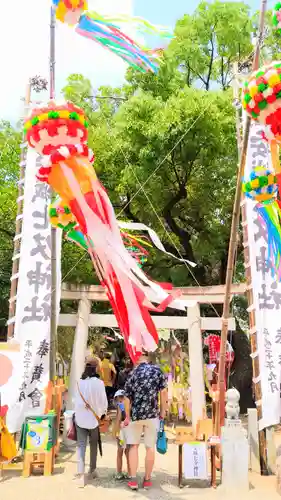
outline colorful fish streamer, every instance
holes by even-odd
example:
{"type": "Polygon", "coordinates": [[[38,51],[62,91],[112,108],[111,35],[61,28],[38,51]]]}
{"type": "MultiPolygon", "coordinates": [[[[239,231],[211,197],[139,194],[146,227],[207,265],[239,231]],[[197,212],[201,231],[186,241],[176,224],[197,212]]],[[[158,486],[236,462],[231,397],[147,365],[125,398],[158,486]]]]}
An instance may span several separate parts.
{"type": "Polygon", "coordinates": [[[108,16],[103,16],[96,12],[87,12],[88,16],[93,19],[103,22],[105,24],[113,25],[120,30],[122,25],[126,24],[135,29],[133,30],[141,34],[153,35],[170,40],[173,38],[173,34],[167,27],[159,25],[154,25],[144,19],[140,17],[132,17],[124,15],[120,15],[112,17],[108,16]]]}
{"type": "Polygon", "coordinates": [[[56,12],[56,18],[60,21],[71,26],[76,26],[76,32],[82,36],[89,38],[98,43],[126,61],[130,66],[137,70],[144,72],[151,71],[157,73],[163,52],[163,48],[152,49],[142,46],[128,36],[122,31],[121,27],[125,25],[130,25],[138,33],[145,35],[153,35],[169,41],[174,37],[171,31],[163,26],[154,25],[142,18],[138,17],[132,17],[121,15],[113,17],[103,16],[96,12],[87,12],[87,0],[52,0],[53,7],[56,12]]]}
{"type": "Polygon", "coordinates": [[[127,62],[132,67],[143,72],[150,71],[155,73],[158,71],[158,67],[156,55],[147,54],[140,46],[113,24],[103,22],[105,21],[94,19],[87,13],[81,16],[79,23],[76,28],[76,32],[85,37],[90,38],[117,55],[127,62]]]}

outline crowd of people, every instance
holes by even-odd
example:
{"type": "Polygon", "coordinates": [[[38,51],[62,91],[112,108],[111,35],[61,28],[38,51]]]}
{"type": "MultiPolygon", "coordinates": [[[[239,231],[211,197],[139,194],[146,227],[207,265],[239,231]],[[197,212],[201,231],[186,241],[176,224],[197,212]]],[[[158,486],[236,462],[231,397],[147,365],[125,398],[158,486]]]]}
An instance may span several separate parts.
{"type": "Polygon", "coordinates": [[[132,490],[137,490],[139,486],[137,477],[138,465],[138,450],[142,437],[146,448],[145,471],[142,486],[148,490],[152,485],[151,478],[154,464],[156,443],[160,420],[164,419],[167,407],[167,381],[160,368],[155,364],[151,362],[146,354],[142,355],[135,366],[127,358],[122,369],[114,364],[109,353],[96,357],[87,357],[85,370],[77,384],[75,403],[75,419],[77,431],[77,449],[78,463],[76,479],[80,487],[84,487],[86,482],[85,465],[85,458],[87,443],[89,439],[90,451],[90,467],[88,477],[93,480],[97,475],[97,460],[98,450],[102,450],[101,436],[100,429],[107,416],[108,410],[113,407],[116,411],[113,426],[113,434],[117,443],[116,480],[127,480],[128,487],[132,490]],[[123,473],[123,461],[124,455],[126,459],[127,471],[123,473]]]}

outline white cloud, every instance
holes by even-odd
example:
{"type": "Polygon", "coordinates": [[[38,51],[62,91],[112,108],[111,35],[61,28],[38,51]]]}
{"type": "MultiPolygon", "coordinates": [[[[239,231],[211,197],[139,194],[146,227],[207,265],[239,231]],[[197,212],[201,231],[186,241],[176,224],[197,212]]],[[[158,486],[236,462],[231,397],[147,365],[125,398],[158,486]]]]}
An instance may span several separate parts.
{"type": "MultiPolygon", "coordinates": [[[[25,94],[25,88],[29,78],[37,74],[47,78],[49,74],[49,25],[51,0],[15,0],[4,2],[1,6],[0,29],[0,65],[1,69],[0,86],[0,118],[17,121],[22,113],[22,105],[20,98],[25,94]]],[[[116,56],[110,53],[92,41],[82,37],[76,33],[74,29],[57,22],[56,35],[56,85],[58,94],[63,86],[68,75],[72,73],[81,73],[91,79],[94,89],[103,84],[117,85],[122,82],[127,65],[116,56]]],[[[89,0],[89,8],[105,14],[123,14],[132,15],[132,0],[89,0]]]]}

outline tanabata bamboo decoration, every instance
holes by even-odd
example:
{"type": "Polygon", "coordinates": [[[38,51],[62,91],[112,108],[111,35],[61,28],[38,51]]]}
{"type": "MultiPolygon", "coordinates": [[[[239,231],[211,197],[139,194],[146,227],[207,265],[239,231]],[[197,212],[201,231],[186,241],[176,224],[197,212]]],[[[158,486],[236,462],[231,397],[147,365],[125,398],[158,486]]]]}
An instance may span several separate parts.
{"type": "Polygon", "coordinates": [[[162,312],[168,306],[185,309],[184,303],[175,299],[178,295],[169,284],[158,284],[150,280],[139,267],[137,263],[124,246],[112,205],[104,188],[98,180],[90,160],[87,144],[88,130],[88,123],[83,111],[69,102],[58,106],[52,102],[47,107],[34,109],[25,123],[25,131],[29,145],[45,158],[37,176],[42,182],[48,183],[74,215],[85,238],[98,276],[106,291],[131,358],[136,361],[144,349],[151,352],[157,348],[158,338],[157,331],[149,312],[153,311],[162,312]]]}
{"type": "Polygon", "coordinates": [[[273,24],[274,28],[280,36],[281,32],[281,2],[279,2],[275,4],[273,11],[273,24]]]}
{"type": "MultiPolygon", "coordinates": [[[[80,229],[78,222],[71,211],[70,207],[59,198],[57,198],[54,203],[51,204],[49,208],[49,218],[52,225],[61,229],[66,239],[74,243],[83,249],[89,251],[89,246],[87,240],[80,229]]],[[[149,253],[143,246],[153,247],[146,239],[137,237],[123,231],[120,231],[125,246],[141,267],[147,260],[149,253]]]]}
{"type": "Polygon", "coordinates": [[[53,0],[53,4],[56,10],[56,17],[58,20],[71,26],[77,25],[82,14],[87,10],[88,6],[87,0],[53,0]]]}
{"type": "Polygon", "coordinates": [[[268,233],[269,257],[273,271],[277,273],[278,279],[281,279],[281,220],[280,203],[277,199],[277,193],[279,189],[279,199],[281,194],[281,173],[279,159],[279,145],[281,141],[281,62],[274,62],[261,68],[252,74],[244,86],[242,103],[244,108],[250,115],[253,120],[257,121],[265,126],[264,140],[269,141],[272,160],[273,170],[271,171],[261,166],[254,169],[249,179],[245,179],[243,186],[243,190],[246,196],[250,197],[257,202],[256,209],[268,233]]]}
{"type": "Polygon", "coordinates": [[[144,19],[138,17],[134,18],[127,16],[121,16],[115,17],[103,16],[96,12],[87,12],[87,0],[53,0],[53,5],[56,10],[56,19],[71,26],[76,26],[76,32],[82,36],[91,39],[117,55],[127,62],[130,66],[142,72],[152,71],[157,72],[162,54],[160,49],[152,50],[142,46],[122,31],[122,27],[131,26],[137,32],[144,34],[151,34],[170,41],[173,37],[172,33],[166,28],[161,26],[155,26],[144,19]]]}

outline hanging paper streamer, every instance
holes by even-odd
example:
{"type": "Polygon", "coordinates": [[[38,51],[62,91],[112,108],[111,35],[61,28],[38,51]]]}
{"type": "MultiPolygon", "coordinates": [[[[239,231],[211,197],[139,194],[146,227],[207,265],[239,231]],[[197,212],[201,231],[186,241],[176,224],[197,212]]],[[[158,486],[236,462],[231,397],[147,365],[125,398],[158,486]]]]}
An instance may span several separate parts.
{"type": "MultiPolygon", "coordinates": [[[[244,86],[243,99],[242,103],[245,110],[250,114],[251,118],[265,125],[265,139],[269,141],[274,172],[262,172],[262,169],[254,173],[254,178],[249,180],[254,183],[253,188],[255,201],[261,201],[266,200],[261,204],[257,204],[256,209],[261,217],[267,229],[268,233],[269,254],[271,261],[272,268],[277,272],[278,279],[281,279],[281,261],[280,263],[281,247],[280,208],[277,199],[277,186],[279,189],[279,198],[281,194],[281,172],[279,158],[279,145],[281,142],[281,61],[270,64],[261,68],[252,74],[244,86]],[[265,198],[259,198],[262,193],[261,188],[265,193],[265,198]],[[273,181],[272,174],[275,176],[273,181]]],[[[246,194],[250,192],[251,188],[246,181],[244,186],[246,194]]]]}
{"type": "Polygon", "coordinates": [[[161,241],[155,231],[150,228],[144,224],[140,223],[123,222],[119,221],[118,223],[120,228],[125,229],[140,231],[146,231],[149,235],[150,239],[156,248],[167,255],[181,262],[186,263],[192,267],[196,267],[196,264],[186,259],[180,258],[169,252],[167,252],[161,241]]]}
{"type": "Polygon", "coordinates": [[[273,25],[276,30],[277,30],[278,34],[281,34],[281,2],[279,2],[274,6],[273,13],[273,25]]]}
{"type": "MultiPolygon", "coordinates": [[[[49,218],[52,225],[61,229],[65,235],[66,239],[76,244],[83,249],[89,251],[89,245],[87,240],[81,231],[79,225],[70,208],[58,198],[55,202],[50,205],[49,210],[49,218]]],[[[121,232],[124,244],[130,253],[138,263],[140,267],[147,261],[148,251],[144,249],[142,245],[152,247],[145,239],[137,238],[125,232],[121,232]]]]}
{"type": "Polygon", "coordinates": [[[171,40],[173,37],[173,33],[166,27],[159,25],[154,25],[144,19],[140,17],[133,17],[122,15],[112,17],[108,16],[103,16],[95,12],[89,12],[88,14],[92,19],[114,26],[120,30],[122,25],[128,25],[134,29],[137,33],[143,34],[154,35],[166,39],[171,40]]]}
{"type": "Polygon", "coordinates": [[[141,33],[147,33],[156,35],[162,38],[170,40],[173,36],[169,30],[161,26],[155,26],[141,18],[132,18],[125,16],[121,16],[114,18],[103,16],[95,12],[91,13],[87,12],[87,0],[53,0],[53,5],[56,11],[56,18],[63,23],[73,26],[77,25],[76,30],[80,35],[89,38],[103,46],[123,59],[132,67],[143,72],[150,71],[157,72],[162,53],[162,49],[157,49],[153,50],[142,47],[128,36],[121,30],[121,25],[129,24],[136,30],[141,33]]]}
{"type": "Polygon", "coordinates": [[[76,25],[78,23],[81,16],[87,9],[88,5],[86,0],[53,0],[53,5],[56,11],[56,18],[60,21],[69,25],[72,26],[76,25]]]}
{"type": "MultiPolygon", "coordinates": [[[[144,247],[154,248],[153,246],[168,256],[174,259],[187,264],[192,267],[196,267],[196,264],[186,259],[180,258],[169,252],[167,252],[156,232],[152,229],[144,224],[138,223],[118,221],[118,225],[121,230],[121,234],[124,244],[140,265],[142,265],[147,261],[147,257],[149,253],[144,247]],[[125,229],[130,231],[147,232],[149,236],[150,242],[148,240],[145,236],[136,236],[124,231],[125,229]]],[[[79,225],[76,219],[73,215],[69,207],[63,203],[60,199],[57,199],[55,203],[50,206],[49,215],[51,224],[63,230],[67,239],[74,242],[86,250],[88,249],[88,245],[79,227],[79,225]]],[[[93,156],[93,152],[90,152],[90,161],[93,156]]],[[[41,180],[47,180],[47,177],[42,176],[41,180]]]]}
{"type": "Polygon", "coordinates": [[[86,144],[88,135],[88,123],[82,110],[70,103],[59,106],[51,102],[47,108],[35,109],[25,123],[26,136],[30,146],[46,157],[43,165],[38,172],[38,178],[49,184],[52,188],[70,208],[88,244],[93,263],[101,282],[105,288],[131,358],[136,361],[143,350],[152,351],[157,348],[158,336],[156,328],[149,313],[150,311],[161,312],[168,306],[185,309],[181,301],[176,300],[178,293],[172,290],[172,286],[167,284],[160,285],[150,280],[143,272],[124,246],[112,205],[105,190],[98,180],[89,159],[89,151],[86,144]]]}
{"type": "Polygon", "coordinates": [[[279,280],[281,276],[281,224],[281,213],[279,203],[277,200],[277,194],[278,188],[276,182],[276,176],[268,169],[262,166],[254,168],[248,181],[244,181],[243,186],[243,191],[245,195],[253,200],[258,202],[255,208],[258,213],[263,224],[266,228],[268,237],[268,261],[271,265],[272,276],[276,272],[279,280]]]}
{"type": "Polygon", "coordinates": [[[79,34],[95,41],[116,54],[128,63],[130,66],[143,72],[150,71],[157,72],[158,68],[153,56],[147,54],[140,46],[113,24],[97,19],[93,18],[87,13],[82,15],[76,29],[79,34]]]}

